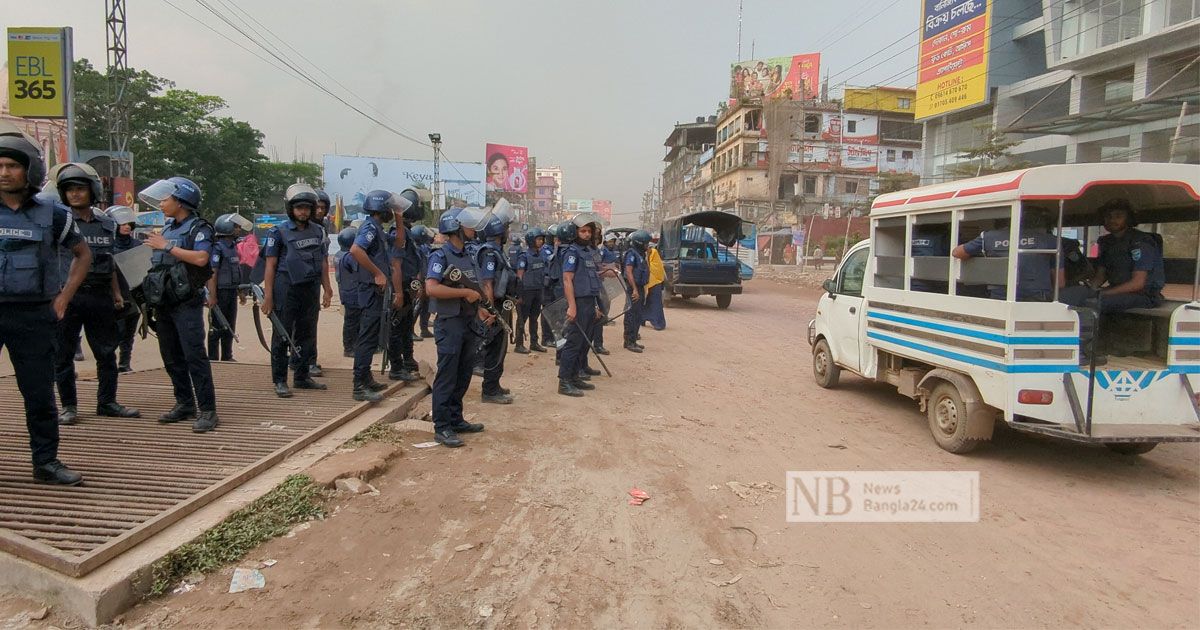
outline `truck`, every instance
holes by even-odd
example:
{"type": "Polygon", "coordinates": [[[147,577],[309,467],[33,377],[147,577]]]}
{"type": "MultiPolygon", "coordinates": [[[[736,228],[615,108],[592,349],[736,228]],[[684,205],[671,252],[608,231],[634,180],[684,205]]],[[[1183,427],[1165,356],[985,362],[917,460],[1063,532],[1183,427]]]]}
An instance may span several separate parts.
{"type": "Polygon", "coordinates": [[[703,295],[715,296],[718,309],[728,309],[734,295],[742,293],[740,265],[736,257],[721,259],[717,246],[736,247],[742,231],[742,219],[736,215],[727,212],[710,210],[669,218],[661,222],[659,248],[665,271],[664,290],[668,296],[677,296],[683,299],[690,299],[703,295]]]}
{"type": "Polygon", "coordinates": [[[853,246],[827,281],[808,331],[815,381],[824,388],[836,387],[843,371],[888,384],[920,404],[935,442],[946,451],[965,454],[989,440],[998,421],[1017,431],[1083,443],[1101,444],[1121,454],[1144,454],[1162,442],[1200,442],[1200,177],[1200,168],[1185,164],[1111,163],[1044,166],[879,195],[872,204],[870,238],[853,246]],[[1163,260],[1168,293],[1158,306],[1101,314],[1093,301],[1074,307],[1060,301],[1067,274],[1055,272],[1053,295],[1032,300],[1017,284],[1038,256],[1047,270],[1063,270],[1072,250],[1063,243],[1078,241],[1085,256],[1101,234],[1102,219],[1096,210],[1111,199],[1122,199],[1134,209],[1137,221],[1151,234],[1166,231],[1173,235],[1172,251],[1163,260]],[[1000,255],[962,258],[949,255],[953,246],[967,243],[986,230],[1003,230],[1008,242],[1019,244],[1000,255]],[[946,239],[947,247],[937,252],[927,246],[930,233],[946,239]],[[1042,238],[1029,238],[1034,216],[1041,216],[1042,238]]]}

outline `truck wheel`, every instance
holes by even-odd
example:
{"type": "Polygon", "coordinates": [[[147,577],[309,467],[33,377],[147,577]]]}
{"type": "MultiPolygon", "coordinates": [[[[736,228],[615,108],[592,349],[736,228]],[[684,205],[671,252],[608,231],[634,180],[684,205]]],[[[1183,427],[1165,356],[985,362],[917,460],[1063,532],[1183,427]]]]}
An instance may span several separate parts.
{"type": "Polygon", "coordinates": [[[717,295],[716,298],[717,307],[720,309],[726,309],[730,306],[732,298],[732,294],[724,294],[722,295],[717,295]]]}
{"type": "Polygon", "coordinates": [[[696,296],[688,294],[687,294],[678,294],[677,298],[678,297],[679,297],[684,300],[689,300],[696,296]]]}
{"type": "Polygon", "coordinates": [[[1139,455],[1147,453],[1154,449],[1159,444],[1152,442],[1143,442],[1139,443],[1108,443],[1104,445],[1113,452],[1123,455],[1139,455]]]}
{"type": "Polygon", "coordinates": [[[834,363],[827,343],[824,338],[816,342],[813,351],[813,372],[816,383],[823,388],[836,388],[840,375],[841,368],[834,363]]]}
{"type": "Polygon", "coordinates": [[[967,438],[970,415],[957,388],[949,382],[941,382],[934,389],[927,402],[927,411],[929,427],[935,440],[940,447],[949,452],[959,454],[970,452],[979,446],[981,440],[967,438]]]}

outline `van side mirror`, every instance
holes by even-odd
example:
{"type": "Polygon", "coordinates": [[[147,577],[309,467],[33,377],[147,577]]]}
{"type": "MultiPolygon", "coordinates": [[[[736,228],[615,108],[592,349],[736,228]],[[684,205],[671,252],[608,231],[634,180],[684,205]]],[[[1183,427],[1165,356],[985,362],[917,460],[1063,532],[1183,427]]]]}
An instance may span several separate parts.
{"type": "Polygon", "coordinates": [[[828,294],[833,295],[835,292],[836,285],[835,284],[834,279],[830,278],[823,281],[822,286],[823,288],[828,294]]]}

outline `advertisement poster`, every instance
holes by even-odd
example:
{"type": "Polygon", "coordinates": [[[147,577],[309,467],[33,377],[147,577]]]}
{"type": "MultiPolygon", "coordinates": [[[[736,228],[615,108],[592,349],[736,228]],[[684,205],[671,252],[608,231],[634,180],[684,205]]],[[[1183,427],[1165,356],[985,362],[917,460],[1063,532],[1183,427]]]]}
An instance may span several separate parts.
{"type": "Polygon", "coordinates": [[[567,211],[572,214],[582,212],[593,212],[593,200],[589,199],[571,199],[567,201],[567,211]]]}
{"type": "MultiPolygon", "coordinates": [[[[397,193],[414,184],[420,184],[433,190],[433,161],[427,160],[398,159],[326,154],[324,158],[324,180],[326,192],[332,197],[342,197],[346,220],[354,220],[361,212],[361,205],[367,193],[373,190],[382,189],[397,193]]],[[[477,162],[451,162],[443,160],[440,165],[440,174],[443,192],[446,197],[481,206],[485,204],[484,187],[484,165],[477,162]]],[[[443,201],[441,208],[450,206],[443,201]]]]}
{"type": "Polygon", "coordinates": [[[612,202],[609,200],[601,200],[597,199],[592,201],[592,211],[601,218],[605,225],[612,225],[612,202]]]}
{"type": "Polygon", "coordinates": [[[487,176],[486,192],[503,192],[526,193],[528,184],[528,147],[487,143],[486,148],[486,160],[485,164],[487,176]]]}
{"type": "Polygon", "coordinates": [[[878,125],[878,118],[874,116],[857,114],[824,113],[822,117],[821,137],[826,140],[848,144],[878,144],[879,140],[878,125]]]}
{"type": "Polygon", "coordinates": [[[777,57],[734,63],[731,67],[731,86],[730,97],[736,99],[755,99],[760,98],[794,100],[811,100],[817,97],[819,88],[820,52],[786,57],[777,57]]]}
{"type": "Polygon", "coordinates": [[[986,102],[988,97],[988,56],[991,0],[923,0],[918,80],[916,88],[915,117],[917,121],[986,102]]]}
{"type": "Polygon", "coordinates": [[[41,28],[24,27],[8,29],[8,85],[9,113],[15,116],[29,118],[67,118],[67,101],[71,94],[71,75],[69,71],[73,63],[70,30],[61,28],[41,28]]]}

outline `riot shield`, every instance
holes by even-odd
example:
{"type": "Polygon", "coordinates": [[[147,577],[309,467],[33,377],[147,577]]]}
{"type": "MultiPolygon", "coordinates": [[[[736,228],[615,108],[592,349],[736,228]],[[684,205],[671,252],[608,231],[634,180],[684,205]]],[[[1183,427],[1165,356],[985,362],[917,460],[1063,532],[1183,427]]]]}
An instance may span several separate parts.
{"type": "Polygon", "coordinates": [[[610,313],[610,306],[615,303],[620,304],[618,300],[625,292],[624,283],[619,276],[602,277],[602,286],[603,290],[599,298],[600,305],[603,312],[610,313]]]}
{"type": "Polygon", "coordinates": [[[556,347],[560,349],[566,344],[566,331],[568,324],[566,314],[568,305],[565,297],[556,300],[544,306],[541,313],[541,316],[552,331],[556,342],[556,347]]]}
{"type": "Polygon", "coordinates": [[[131,290],[136,289],[141,285],[152,265],[151,258],[153,252],[152,248],[142,245],[113,255],[113,259],[131,290]]]}

